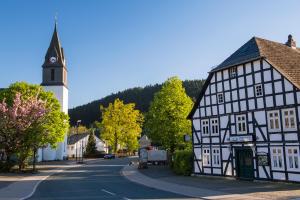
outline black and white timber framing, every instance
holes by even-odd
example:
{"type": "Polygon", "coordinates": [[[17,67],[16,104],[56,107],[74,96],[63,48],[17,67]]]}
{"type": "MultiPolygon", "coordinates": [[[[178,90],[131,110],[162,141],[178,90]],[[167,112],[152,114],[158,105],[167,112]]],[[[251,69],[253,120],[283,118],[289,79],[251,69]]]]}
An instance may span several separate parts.
{"type": "Polygon", "coordinates": [[[300,155],[299,151],[300,143],[300,93],[297,74],[300,70],[300,52],[290,35],[286,45],[254,37],[218,66],[211,71],[189,116],[192,122],[194,161],[194,174],[213,175],[265,180],[274,180],[300,182],[300,155]],[[295,67],[290,69],[293,63],[285,65],[284,61],[290,59],[290,53],[295,67]],[[251,159],[242,158],[247,152],[251,159]],[[276,51],[280,49],[281,54],[276,51]]]}

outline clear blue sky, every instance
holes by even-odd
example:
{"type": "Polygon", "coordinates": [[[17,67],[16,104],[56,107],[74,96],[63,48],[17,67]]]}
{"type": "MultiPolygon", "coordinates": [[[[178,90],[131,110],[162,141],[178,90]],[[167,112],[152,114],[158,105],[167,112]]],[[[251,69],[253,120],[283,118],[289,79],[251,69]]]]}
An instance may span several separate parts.
{"type": "Polygon", "coordinates": [[[71,107],[87,103],[113,93],[135,86],[145,86],[149,84],[161,83],[169,77],[176,75],[183,79],[204,79],[211,67],[217,65],[253,36],[260,37],[280,42],[285,42],[289,33],[300,43],[300,1],[275,1],[271,0],[241,1],[226,1],[212,0],[208,1],[194,0],[80,0],[52,0],[44,1],[2,0],[0,4],[0,70],[0,87],[7,87],[10,83],[21,80],[37,84],[41,83],[41,66],[53,32],[54,20],[55,13],[58,12],[58,28],[60,39],[66,55],[69,79],[69,102],[71,107]]]}

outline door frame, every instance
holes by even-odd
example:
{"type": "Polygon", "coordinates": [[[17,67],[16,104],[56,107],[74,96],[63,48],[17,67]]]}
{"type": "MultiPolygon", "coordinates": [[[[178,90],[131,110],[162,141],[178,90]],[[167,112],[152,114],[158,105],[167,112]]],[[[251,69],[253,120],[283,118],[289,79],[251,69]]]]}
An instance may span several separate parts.
{"type": "Polygon", "coordinates": [[[235,161],[236,177],[237,179],[246,180],[254,180],[255,176],[254,178],[254,162],[253,158],[254,154],[251,148],[249,147],[235,147],[235,161]],[[242,177],[240,176],[239,161],[239,152],[244,150],[251,151],[252,159],[252,166],[251,164],[252,172],[252,178],[248,178],[242,177]]]}

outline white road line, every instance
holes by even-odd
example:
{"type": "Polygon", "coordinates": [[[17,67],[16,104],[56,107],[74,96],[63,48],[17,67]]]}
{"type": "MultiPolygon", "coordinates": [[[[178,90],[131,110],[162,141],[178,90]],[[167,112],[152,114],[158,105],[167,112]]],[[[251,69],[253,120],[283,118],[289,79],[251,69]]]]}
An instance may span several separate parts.
{"type": "Polygon", "coordinates": [[[111,195],[115,196],[116,194],[112,192],[108,191],[104,189],[100,190],[111,195]]]}
{"type": "Polygon", "coordinates": [[[132,200],[126,197],[123,197],[123,200],[132,200]]]}

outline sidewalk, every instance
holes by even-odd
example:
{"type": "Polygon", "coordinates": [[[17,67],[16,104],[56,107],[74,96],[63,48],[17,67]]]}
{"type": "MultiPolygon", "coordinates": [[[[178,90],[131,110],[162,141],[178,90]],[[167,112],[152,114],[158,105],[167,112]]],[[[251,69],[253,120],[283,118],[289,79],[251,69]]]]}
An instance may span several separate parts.
{"type": "Polygon", "coordinates": [[[44,180],[53,174],[58,173],[70,168],[78,166],[75,161],[55,161],[51,162],[38,163],[37,167],[39,170],[38,174],[24,173],[25,174],[19,173],[0,173],[0,200],[10,200],[25,199],[30,197],[35,191],[38,185],[44,180]]]}
{"type": "Polygon", "coordinates": [[[300,197],[300,184],[279,183],[267,182],[257,182],[241,181],[219,177],[202,176],[194,177],[177,176],[170,171],[168,167],[162,166],[151,166],[147,169],[141,170],[137,170],[137,166],[125,166],[123,169],[122,174],[131,181],[154,188],[179,194],[191,197],[203,199],[279,199],[296,199],[300,197]]]}

